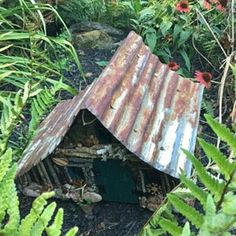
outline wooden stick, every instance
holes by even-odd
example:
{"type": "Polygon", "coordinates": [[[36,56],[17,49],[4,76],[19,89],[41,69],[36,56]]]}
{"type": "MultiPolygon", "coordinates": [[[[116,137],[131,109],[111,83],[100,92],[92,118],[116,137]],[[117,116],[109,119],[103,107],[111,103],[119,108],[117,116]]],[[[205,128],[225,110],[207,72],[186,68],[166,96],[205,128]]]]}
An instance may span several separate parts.
{"type": "Polygon", "coordinates": [[[68,170],[67,167],[63,167],[64,173],[66,177],[70,184],[73,180],[71,179],[73,178],[71,178],[68,170]]]}
{"type": "Polygon", "coordinates": [[[48,174],[46,170],[43,162],[41,162],[43,161],[39,162],[40,167],[48,184],[50,185],[48,186],[53,186],[48,174]]]}
{"type": "Polygon", "coordinates": [[[53,166],[52,165],[51,160],[48,159],[50,158],[46,158],[45,161],[49,169],[49,173],[51,174],[56,185],[58,187],[61,185],[58,177],[55,171],[53,166]]]}
{"type": "Polygon", "coordinates": [[[46,178],[44,176],[39,164],[37,165],[36,166],[36,167],[39,173],[41,179],[44,185],[47,185],[48,184],[46,178]]]}
{"type": "Polygon", "coordinates": [[[37,171],[34,166],[31,171],[31,173],[32,173],[36,183],[40,183],[39,177],[37,173],[37,171]]]}

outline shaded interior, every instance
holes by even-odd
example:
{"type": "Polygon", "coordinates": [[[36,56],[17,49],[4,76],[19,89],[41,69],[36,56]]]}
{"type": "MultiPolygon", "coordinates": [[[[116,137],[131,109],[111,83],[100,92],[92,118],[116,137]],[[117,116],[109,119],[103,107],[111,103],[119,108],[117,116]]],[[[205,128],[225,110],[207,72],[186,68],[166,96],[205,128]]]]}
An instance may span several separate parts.
{"type": "MultiPolygon", "coordinates": [[[[176,179],[158,171],[141,160],[136,156],[130,152],[101,124],[98,119],[87,110],[81,110],[63,140],[53,153],[24,175],[19,178],[19,185],[23,192],[26,187],[36,183],[41,188],[39,192],[51,190],[60,189],[59,198],[65,199],[70,198],[68,192],[78,190],[81,195],[85,188],[101,195],[104,201],[140,204],[144,204],[145,200],[151,197],[158,198],[159,203],[164,197],[178,182],[176,179]]],[[[79,199],[71,197],[73,201],[81,201],[84,199],[79,199]]]]}

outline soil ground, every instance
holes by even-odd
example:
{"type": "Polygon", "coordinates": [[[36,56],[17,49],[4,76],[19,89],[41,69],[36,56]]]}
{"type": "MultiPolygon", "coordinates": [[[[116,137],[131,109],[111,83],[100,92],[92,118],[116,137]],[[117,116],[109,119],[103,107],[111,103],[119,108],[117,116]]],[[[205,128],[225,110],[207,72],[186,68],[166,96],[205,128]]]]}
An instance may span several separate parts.
{"type": "MultiPolygon", "coordinates": [[[[64,215],[63,234],[65,234],[68,230],[74,226],[79,226],[79,234],[77,235],[84,236],[132,236],[137,235],[143,226],[147,221],[152,214],[153,213],[138,206],[139,205],[132,204],[110,203],[102,202],[94,206],[90,213],[86,214],[79,205],[71,201],[64,201],[56,200],[58,208],[62,207],[64,210],[64,215]]],[[[34,198],[20,196],[20,208],[22,216],[28,215],[34,198]]]]}

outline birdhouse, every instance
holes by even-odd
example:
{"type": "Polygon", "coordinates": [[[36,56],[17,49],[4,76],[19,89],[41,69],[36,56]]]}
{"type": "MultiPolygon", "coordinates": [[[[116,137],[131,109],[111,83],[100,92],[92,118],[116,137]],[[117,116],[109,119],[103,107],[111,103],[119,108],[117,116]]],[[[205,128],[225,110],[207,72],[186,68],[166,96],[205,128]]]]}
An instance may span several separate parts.
{"type": "Polygon", "coordinates": [[[182,169],[190,176],[191,170],[191,164],[182,152],[182,148],[194,152],[203,89],[201,85],[179,75],[164,64],[155,56],[143,42],[141,37],[132,31],[123,42],[99,77],[94,82],[72,99],[60,102],[40,125],[39,131],[25,151],[18,165],[19,184],[26,194],[38,194],[49,189],[53,189],[58,197],[78,201],[84,201],[96,202],[101,200],[145,204],[153,209],[176,184],[182,169]]]}

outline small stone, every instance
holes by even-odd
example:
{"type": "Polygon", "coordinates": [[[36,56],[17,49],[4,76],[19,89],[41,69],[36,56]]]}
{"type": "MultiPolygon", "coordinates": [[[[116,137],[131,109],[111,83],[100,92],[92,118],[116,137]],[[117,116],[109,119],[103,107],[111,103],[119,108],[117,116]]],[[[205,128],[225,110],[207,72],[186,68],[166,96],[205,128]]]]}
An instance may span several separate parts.
{"type": "Polygon", "coordinates": [[[93,73],[91,72],[87,72],[85,75],[86,78],[89,78],[93,76],[93,73]]]}
{"type": "Polygon", "coordinates": [[[97,193],[93,192],[87,192],[83,194],[83,200],[84,200],[90,203],[96,203],[101,201],[102,200],[102,196],[97,193]]]}
{"type": "Polygon", "coordinates": [[[24,195],[31,197],[38,197],[43,191],[43,187],[41,185],[37,185],[39,184],[32,182],[34,183],[32,183],[29,185],[25,187],[24,187],[22,191],[24,195]]]}
{"type": "Polygon", "coordinates": [[[81,50],[79,50],[78,53],[80,56],[84,56],[85,54],[85,52],[81,50]]]}

